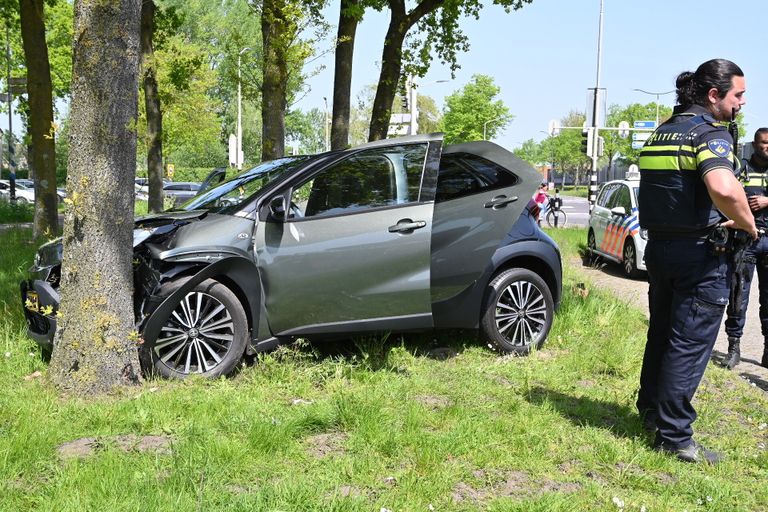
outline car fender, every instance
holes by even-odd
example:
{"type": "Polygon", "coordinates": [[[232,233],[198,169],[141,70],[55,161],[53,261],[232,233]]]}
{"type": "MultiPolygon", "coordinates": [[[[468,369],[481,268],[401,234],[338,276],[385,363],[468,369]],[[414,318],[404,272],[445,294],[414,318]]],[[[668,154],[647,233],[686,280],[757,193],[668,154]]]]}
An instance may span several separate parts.
{"type": "Polygon", "coordinates": [[[500,247],[494,254],[492,260],[494,275],[501,269],[517,267],[528,268],[537,272],[547,283],[552,294],[556,310],[561,302],[562,284],[562,266],[561,257],[556,247],[538,240],[523,240],[515,243],[500,247]]]}
{"type": "Polygon", "coordinates": [[[162,327],[164,319],[168,317],[180,300],[196,286],[205,280],[211,278],[217,279],[232,289],[243,303],[244,308],[251,322],[251,333],[252,343],[256,340],[260,322],[262,297],[261,286],[257,268],[252,261],[242,257],[226,257],[204,267],[196,273],[191,275],[183,284],[170,295],[164,299],[146,320],[142,332],[144,339],[156,339],[162,327]]]}

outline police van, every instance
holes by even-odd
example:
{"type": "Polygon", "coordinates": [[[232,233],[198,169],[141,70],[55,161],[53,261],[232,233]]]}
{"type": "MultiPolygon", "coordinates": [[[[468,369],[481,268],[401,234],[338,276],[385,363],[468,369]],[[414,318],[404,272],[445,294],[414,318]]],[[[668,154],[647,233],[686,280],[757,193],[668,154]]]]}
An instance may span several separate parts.
{"type": "Polygon", "coordinates": [[[629,278],[639,278],[645,271],[644,253],[647,240],[647,232],[640,228],[638,215],[639,171],[629,171],[624,180],[615,180],[607,182],[600,188],[595,205],[589,216],[587,246],[591,254],[621,264],[624,272],[629,278]]]}

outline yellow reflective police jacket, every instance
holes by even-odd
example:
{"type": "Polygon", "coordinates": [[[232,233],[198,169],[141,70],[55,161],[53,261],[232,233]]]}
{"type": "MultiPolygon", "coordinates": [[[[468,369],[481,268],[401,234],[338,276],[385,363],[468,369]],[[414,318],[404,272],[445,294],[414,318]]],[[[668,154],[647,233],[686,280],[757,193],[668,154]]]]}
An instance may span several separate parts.
{"type": "Polygon", "coordinates": [[[639,166],[641,175],[638,200],[641,226],[647,230],[652,238],[704,237],[723,217],[713,204],[702,178],[708,172],[717,168],[738,169],[738,161],[734,155],[732,137],[723,124],[715,120],[705,108],[695,105],[687,108],[676,107],[671,118],[656,129],[646,142],[640,153],[639,166]]]}

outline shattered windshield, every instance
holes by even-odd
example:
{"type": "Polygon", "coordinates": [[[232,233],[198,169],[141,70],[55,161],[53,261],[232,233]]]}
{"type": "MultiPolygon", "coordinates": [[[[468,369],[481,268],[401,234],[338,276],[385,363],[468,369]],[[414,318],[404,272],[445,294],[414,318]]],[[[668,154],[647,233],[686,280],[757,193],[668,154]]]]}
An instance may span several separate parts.
{"type": "Polygon", "coordinates": [[[308,156],[294,156],[268,161],[242,173],[199,195],[192,198],[180,206],[180,210],[206,210],[217,213],[231,213],[235,211],[244,203],[275,179],[300,167],[308,160],[308,156]]]}

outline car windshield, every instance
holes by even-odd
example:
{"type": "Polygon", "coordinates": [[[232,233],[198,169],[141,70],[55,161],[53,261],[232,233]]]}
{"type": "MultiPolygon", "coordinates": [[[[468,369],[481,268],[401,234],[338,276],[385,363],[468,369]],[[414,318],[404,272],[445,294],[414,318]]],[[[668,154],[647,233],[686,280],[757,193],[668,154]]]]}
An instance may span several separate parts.
{"type": "Polygon", "coordinates": [[[300,167],[308,160],[309,156],[294,156],[269,161],[243,172],[207,191],[190,199],[179,207],[182,210],[206,210],[217,213],[230,213],[235,211],[244,203],[275,179],[300,167]]]}

